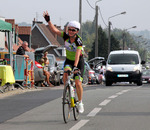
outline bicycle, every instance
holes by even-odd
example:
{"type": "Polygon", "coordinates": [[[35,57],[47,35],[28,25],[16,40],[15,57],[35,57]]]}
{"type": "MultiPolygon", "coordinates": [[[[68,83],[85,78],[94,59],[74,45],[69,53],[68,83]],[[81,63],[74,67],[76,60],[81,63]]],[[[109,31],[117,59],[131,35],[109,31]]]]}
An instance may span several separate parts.
{"type": "Polygon", "coordinates": [[[72,71],[68,70],[63,72],[68,74],[68,78],[65,85],[63,92],[63,103],[62,101],[63,107],[63,118],[65,123],[67,123],[70,117],[70,112],[73,110],[74,119],[77,120],[78,120],[79,116],[78,103],[78,99],[76,91],[75,82],[73,78],[74,77],[74,73],[72,71]]]}

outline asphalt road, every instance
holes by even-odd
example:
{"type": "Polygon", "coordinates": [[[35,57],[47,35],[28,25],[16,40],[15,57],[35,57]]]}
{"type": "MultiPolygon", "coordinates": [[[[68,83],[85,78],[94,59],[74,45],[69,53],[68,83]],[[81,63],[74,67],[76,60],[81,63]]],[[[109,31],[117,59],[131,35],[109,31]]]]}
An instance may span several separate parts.
{"type": "Polygon", "coordinates": [[[3,98],[0,99],[0,130],[78,130],[76,129],[85,130],[150,130],[150,85],[146,85],[140,86],[124,84],[116,84],[110,87],[106,87],[103,85],[91,85],[84,87],[83,101],[85,107],[85,111],[82,115],[81,113],[78,121],[74,121],[73,117],[72,115],[70,120],[66,125],[63,121],[62,112],[62,101],[61,97],[62,95],[63,87],[49,88],[44,89],[40,91],[27,92],[22,94],[12,96],[3,98]]]}

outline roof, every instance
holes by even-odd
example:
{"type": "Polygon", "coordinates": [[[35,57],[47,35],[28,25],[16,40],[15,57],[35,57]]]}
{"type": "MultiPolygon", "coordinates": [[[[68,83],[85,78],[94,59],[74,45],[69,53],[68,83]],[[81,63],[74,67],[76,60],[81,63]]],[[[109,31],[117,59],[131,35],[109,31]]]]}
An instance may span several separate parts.
{"type": "Polygon", "coordinates": [[[35,52],[38,53],[40,52],[41,53],[48,51],[51,49],[54,49],[58,47],[55,45],[49,45],[45,47],[42,47],[35,49],[35,52]]]}
{"type": "Polygon", "coordinates": [[[12,29],[12,27],[10,23],[0,20],[0,31],[11,31],[12,29]]]}
{"type": "Polygon", "coordinates": [[[29,26],[19,26],[19,35],[31,35],[31,27],[29,26]]]}
{"type": "Polygon", "coordinates": [[[102,61],[106,59],[103,57],[96,57],[91,59],[88,61],[88,63],[98,61],[102,61]]]}
{"type": "Polygon", "coordinates": [[[5,21],[12,24],[12,28],[15,28],[15,19],[5,19],[5,21]]]}
{"type": "Polygon", "coordinates": [[[113,51],[109,53],[111,54],[139,54],[138,51],[130,50],[117,50],[119,51],[113,51]]]}
{"type": "MultiPolygon", "coordinates": [[[[56,35],[58,34],[53,33],[49,27],[49,25],[46,25],[46,26],[48,29],[53,35],[58,42],[61,46],[64,45],[64,39],[62,37],[58,36],[56,35]]],[[[54,25],[59,31],[63,31],[61,28],[61,26],[58,26],[54,25]]]]}
{"type": "Polygon", "coordinates": [[[52,44],[53,45],[57,45],[59,48],[60,45],[56,39],[55,39],[53,35],[46,26],[45,24],[37,24],[35,25],[39,25],[37,26],[41,29],[39,30],[43,32],[40,33],[43,33],[46,37],[52,44]]]}

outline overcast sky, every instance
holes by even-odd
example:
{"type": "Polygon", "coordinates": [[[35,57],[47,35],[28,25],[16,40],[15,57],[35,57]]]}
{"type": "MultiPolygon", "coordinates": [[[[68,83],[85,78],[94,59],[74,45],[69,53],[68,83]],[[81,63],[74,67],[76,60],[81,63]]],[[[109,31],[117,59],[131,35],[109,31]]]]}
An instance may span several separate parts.
{"type": "MultiPolygon", "coordinates": [[[[0,0],[0,16],[2,16],[6,18],[7,19],[15,19],[15,22],[18,23],[22,22],[26,22],[31,24],[34,18],[36,18],[40,21],[44,21],[43,16],[42,18],[43,11],[48,10],[49,13],[51,17],[51,21],[55,24],[63,26],[67,21],[74,20],[79,20],[79,0],[0,0]]],[[[150,30],[150,15],[149,17],[150,9],[150,0],[103,0],[97,3],[97,4],[100,8],[104,21],[104,23],[102,19],[99,11],[99,16],[98,23],[105,29],[107,24],[108,26],[108,18],[112,16],[120,13],[124,11],[128,12],[124,15],[120,15],[112,18],[109,20],[112,22],[113,28],[127,29],[133,26],[137,26],[138,27],[134,29],[130,29],[130,31],[149,30],[150,30]]],[[[94,20],[95,10],[91,8],[87,2],[87,0],[82,0],[82,22],[84,22],[88,20],[90,21],[94,20]]],[[[98,0],[88,0],[90,4],[94,9],[95,7],[95,2],[98,0]]]]}

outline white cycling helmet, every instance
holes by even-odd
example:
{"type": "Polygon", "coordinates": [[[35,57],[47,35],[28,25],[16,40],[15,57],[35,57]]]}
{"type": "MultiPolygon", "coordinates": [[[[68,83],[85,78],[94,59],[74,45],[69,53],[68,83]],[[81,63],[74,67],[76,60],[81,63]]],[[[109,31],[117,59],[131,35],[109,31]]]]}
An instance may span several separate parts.
{"type": "Polygon", "coordinates": [[[76,21],[70,21],[68,25],[68,27],[74,27],[78,29],[79,31],[80,29],[80,23],[76,21]]]}

